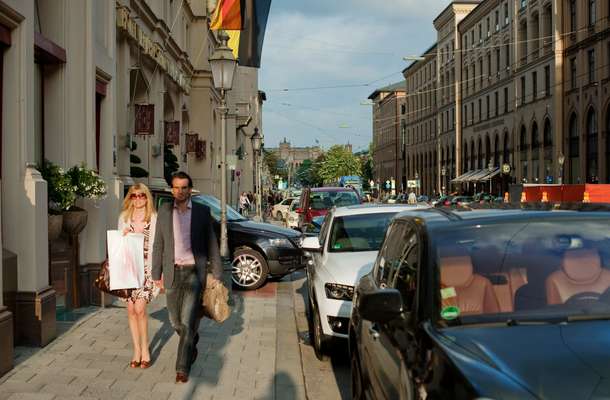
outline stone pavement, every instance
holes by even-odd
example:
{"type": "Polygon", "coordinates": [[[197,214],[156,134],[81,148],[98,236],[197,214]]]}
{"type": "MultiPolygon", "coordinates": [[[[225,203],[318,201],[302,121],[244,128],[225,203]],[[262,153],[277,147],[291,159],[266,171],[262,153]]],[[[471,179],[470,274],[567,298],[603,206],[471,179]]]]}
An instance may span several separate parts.
{"type": "Polygon", "coordinates": [[[165,297],[161,296],[149,305],[149,330],[153,365],[147,370],[128,368],[132,352],[126,312],[122,303],[118,302],[112,307],[97,310],[81,320],[43,349],[17,349],[16,367],[0,379],[0,399],[144,399],[148,400],[187,399],[306,399],[296,323],[293,308],[293,287],[291,281],[269,282],[263,289],[256,292],[234,292],[232,296],[234,304],[231,318],[221,325],[204,319],[200,327],[199,357],[193,367],[188,383],[176,385],[174,365],[178,339],[170,325],[165,307],[165,297]]]}

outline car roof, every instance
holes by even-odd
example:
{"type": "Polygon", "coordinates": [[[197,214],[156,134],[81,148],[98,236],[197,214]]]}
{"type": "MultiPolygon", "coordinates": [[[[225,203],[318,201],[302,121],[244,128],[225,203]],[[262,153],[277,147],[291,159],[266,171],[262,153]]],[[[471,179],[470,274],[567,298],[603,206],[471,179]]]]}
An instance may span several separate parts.
{"type": "Polygon", "coordinates": [[[362,215],[380,213],[388,213],[392,212],[399,213],[404,211],[428,208],[428,205],[424,206],[403,204],[361,204],[359,205],[355,205],[339,207],[334,210],[334,216],[362,215]]]}
{"type": "Polygon", "coordinates": [[[431,207],[423,209],[404,211],[397,215],[395,219],[404,219],[419,218],[431,230],[447,230],[459,224],[472,225],[483,223],[505,223],[512,222],[570,218],[610,218],[610,206],[605,205],[600,208],[569,205],[567,207],[562,205],[508,205],[500,207],[491,207],[473,208],[467,207],[454,209],[442,207],[438,208],[431,207]]]}

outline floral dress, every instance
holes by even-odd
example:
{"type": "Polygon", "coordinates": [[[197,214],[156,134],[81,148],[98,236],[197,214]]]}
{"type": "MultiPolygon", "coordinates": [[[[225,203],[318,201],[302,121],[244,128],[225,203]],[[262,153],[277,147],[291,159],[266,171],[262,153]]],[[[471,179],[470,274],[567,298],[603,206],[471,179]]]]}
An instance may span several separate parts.
{"type": "MultiPolygon", "coordinates": [[[[134,302],[139,299],[144,299],[148,303],[152,301],[159,293],[160,289],[155,285],[151,275],[151,273],[148,261],[149,256],[150,228],[151,223],[148,223],[145,228],[143,233],[144,235],[144,285],[140,288],[132,290],[130,298],[121,300],[127,301],[130,300],[134,302]]],[[[133,231],[133,226],[130,226],[133,231]]]]}

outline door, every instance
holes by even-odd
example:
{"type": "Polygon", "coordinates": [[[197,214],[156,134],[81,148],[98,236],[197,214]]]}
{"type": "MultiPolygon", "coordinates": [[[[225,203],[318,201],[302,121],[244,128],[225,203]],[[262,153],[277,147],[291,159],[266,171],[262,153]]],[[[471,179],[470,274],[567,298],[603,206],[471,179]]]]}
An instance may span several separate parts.
{"type": "Polygon", "coordinates": [[[401,367],[404,367],[403,354],[404,349],[413,349],[413,340],[407,324],[407,315],[411,314],[415,297],[419,255],[419,249],[416,231],[412,225],[404,221],[398,221],[393,224],[392,231],[385,240],[389,245],[380,261],[378,274],[374,277],[378,288],[394,288],[400,291],[403,298],[404,315],[384,324],[375,323],[364,321],[363,336],[367,337],[367,343],[366,347],[369,353],[372,389],[376,398],[387,399],[412,398],[412,387],[411,382],[402,382],[401,375],[401,367]]]}
{"type": "MultiPolygon", "coordinates": [[[[308,282],[310,299],[313,299],[313,286],[314,278],[316,273],[316,269],[320,267],[326,260],[327,254],[326,247],[327,247],[326,243],[328,236],[329,229],[332,222],[333,216],[333,212],[327,214],[323,222],[318,235],[318,239],[320,244],[320,252],[310,252],[313,261],[312,265],[307,267],[308,282]]],[[[317,295],[325,295],[323,293],[317,295]]]]}

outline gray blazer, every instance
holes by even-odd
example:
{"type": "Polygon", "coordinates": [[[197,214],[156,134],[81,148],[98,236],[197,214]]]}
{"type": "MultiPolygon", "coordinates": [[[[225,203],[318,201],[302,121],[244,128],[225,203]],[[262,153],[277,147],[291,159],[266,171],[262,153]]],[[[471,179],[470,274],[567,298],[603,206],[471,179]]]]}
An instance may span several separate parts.
{"type": "MultiPolygon", "coordinates": [[[[221,279],[223,270],[220,255],[219,246],[213,226],[213,220],[209,207],[192,201],[191,228],[191,245],[195,261],[197,273],[204,289],[208,272],[212,273],[216,279],[221,279]]],[[[173,202],[163,204],[158,211],[156,229],[153,247],[151,272],[153,280],[159,280],[163,275],[163,283],[165,288],[171,288],[174,280],[174,257],[173,202]]]]}

